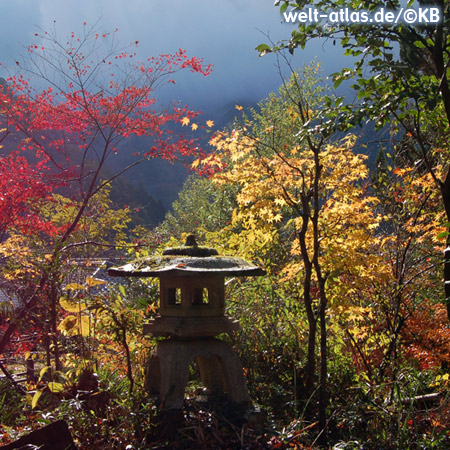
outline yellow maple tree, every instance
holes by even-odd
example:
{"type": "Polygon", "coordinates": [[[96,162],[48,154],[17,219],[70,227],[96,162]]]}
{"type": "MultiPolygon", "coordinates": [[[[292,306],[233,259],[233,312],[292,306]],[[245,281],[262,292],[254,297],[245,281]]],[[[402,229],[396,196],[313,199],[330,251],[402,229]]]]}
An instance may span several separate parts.
{"type": "Polygon", "coordinates": [[[368,178],[367,157],[354,151],[356,136],[349,135],[339,141],[330,139],[321,110],[320,83],[309,72],[304,80],[296,74],[280,90],[278,95],[273,94],[247,117],[229,133],[219,133],[209,142],[215,149],[215,153],[202,162],[220,169],[213,178],[216,183],[238,185],[239,191],[236,198],[238,205],[231,220],[238,231],[230,241],[250,254],[253,248],[256,256],[261,255],[261,246],[271,249],[271,241],[288,249],[282,264],[274,269],[281,274],[281,282],[294,286],[305,309],[308,328],[305,390],[312,394],[315,384],[317,334],[319,333],[320,358],[319,421],[322,427],[326,426],[326,398],[328,321],[330,317],[337,317],[338,307],[348,315],[359,316],[367,312],[359,295],[359,288],[375,277],[390,277],[378,253],[371,251],[380,242],[375,233],[381,219],[375,212],[377,199],[368,194],[364,184],[368,178]]]}

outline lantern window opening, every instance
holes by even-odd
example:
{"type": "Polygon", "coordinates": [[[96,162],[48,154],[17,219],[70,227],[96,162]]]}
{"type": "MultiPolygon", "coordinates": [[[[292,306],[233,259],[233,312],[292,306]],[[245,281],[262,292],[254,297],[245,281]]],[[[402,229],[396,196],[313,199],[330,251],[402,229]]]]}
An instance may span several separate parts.
{"type": "Polygon", "coordinates": [[[167,288],[167,304],[170,305],[181,305],[181,289],[179,288],[175,288],[169,287],[171,288],[167,288]]]}
{"type": "Polygon", "coordinates": [[[210,304],[209,291],[207,288],[202,287],[200,288],[195,288],[193,289],[192,298],[192,305],[206,305],[210,304]]]}

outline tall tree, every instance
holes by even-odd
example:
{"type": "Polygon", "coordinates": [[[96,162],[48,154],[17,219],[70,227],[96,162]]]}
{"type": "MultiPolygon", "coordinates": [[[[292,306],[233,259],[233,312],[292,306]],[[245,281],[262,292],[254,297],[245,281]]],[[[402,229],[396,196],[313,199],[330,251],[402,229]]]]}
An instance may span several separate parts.
{"type": "MultiPolygon", "coordinates": [[[[280,13],[304,11],[308,8],[314,8],[326,14],[340,10],[359,11],[363,9],[374,15],[381,7],[400,15],[397,23],[372,23],[356,24],[329,22],[325,26],[322,22],[298,23],[289,40],[274,47],[275,51],[286,48],[292,53],[297,47],[304,48],[312,38],[327,38],[339,43],[345,50],[345,54],[352,57],[353,66],[334,74],[335,87],[347,80],[353,80],[353,87],[357,92],[358,103],[343,106],[342,99],[336,104],[329,103],[331,117],[334,117],[336,128],[342,128],[372,120],[380,127],[392,122],[411,139],[409,150],[418,171],[422,167],[432,175],[435,187],[439,190],[446,215],[447,222],[450,223],[450,172],[449,168],[450,82],[449,68],[450,62],[450,24],[449,3],[442,0],[433,0],[428,2],[416,1],[403,2],[399,0],[386,1],[370,0],[362,2],[354,0],[278,0],[274,3],[280,6],[280,13]],[[421,7],[428,12],[426,18],[431,18],[431,7],[440,20],[410,24],[405,13],[406,9],[421,7]]],[[[444,254],[444,279],[445,303],[450,319],[450,233],[444,254]]],[[[273,49],[267,45],[260,45],[257,50],[265,54],[273,49]]]]}
{"type": "MultiPolygon", "coordinates": [[[[36,179],[35,173],[45,173],[49,179],[61,179],[73,200],[73,209],[65,225],[53,231],[53,246],[36,288],[0,339],[0,353],[4,349],[17,327],[17,323],[25,318],[39,301],[47,301],[51,313],[51,332],[57,349],[57,324],[55,311],[57,307],[58,287],[61,282],[61,264],[75,244],[68,240],[79,227],[91,201],[110,181],[125,171],[126,166],[108,180],[101,180],[101,172],[106,163],[118,150],[118,143],[130,136],[153,136],[153,143],[138,160],[159,157],[171,160],[178,154],[191,155],[197,150],[193,140],[173,133],[174,126],[199,114],[177,104],[162,110],[158,108],[154,92],[164,82],[174,82],[171,77],[180,70],[188,70],[206,75],[210,73],[210,66],[204,67],[202,61],[194,57],[189,58],[184,51],[149,58],[144,62],[134,62],[137,58],[136,52],[119,48],[115,41],[115,33],[99,33],[96,26],[90,27],[85,23],[81,35],[72,34],[66,38],[60,38],[56,29],[34,35],[36,42],[28,47],[28,57],[16,63],[19,73],[8,78],[0,91],[1,114],[8,138],[13,137],[27,162],[20,157],[6,159],[11,182],[2,184],[2,197],[0,201],[0,217],[7,215],[9,210],[14,212],[8,225],[32,232],[37,222],[31,219],[37,202],[46,200],[54,185],[42,186],[42,180],[36,179]],[[17,181],[25,184],[26,197],[18,199],[18,207],[9,205],[17,196],[17,181]],[[43,91],[35,86],[49,85],[43,91]]],[[[58,356],[55,352],[55,363],[59,365],[58,356]]]]}
{"type": "Polygon", "coordinates": [[[310,132],[308,123],[315,122],[320,130],[321,85],[314,73],[316,68],[305,68],[305,79],[296,74],[280,88],[279,95],[272,95],[253,112],[251,118],[244,117],[244,122],[230,134],[218,134],[211,142],[218,152],[203,160],[206,164],[220,164],[223,169],[212,178],[221,184],[228,183],[239,186],[237,197],[238,207],[233,215],[234,221],[246,231],[239,238],[253,240],[255,235],[265,234],[268,240],[274,235],[272,227],[284,228],[290,255],[287,261],[279,269],[284,275],[284,280],[301,287],[299,297],[306,312],[308,327],[308,344],[305,386],[306,398],[313,396],[316,388],[316,361],[319,360],[319,423],[322,441],[326,441],[328,395],[327,390],[328,367],[327,346],[328,309],[331,302],[339,301],[334,295],[341,275],[359,274],[364,278],[363,265],[373,263],[368,250],[373,243],[370,232],[378,223],[372,212],[375,199],[365,196],[361,182],[368,174],[363,155],[354,155],[353,148],[356,139],[352,135],[337,144],[323,138],[320,133],[310,132]],[[223,167],[223,161],[230,161],[223,167]]]}

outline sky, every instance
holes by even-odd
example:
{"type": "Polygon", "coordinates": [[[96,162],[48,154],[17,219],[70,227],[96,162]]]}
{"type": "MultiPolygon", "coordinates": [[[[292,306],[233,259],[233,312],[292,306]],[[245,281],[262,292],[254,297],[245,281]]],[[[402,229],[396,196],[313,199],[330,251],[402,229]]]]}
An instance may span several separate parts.
{"type": "MultiPolygon", "coordinates": [[[[0,0],[2,23],[0,30],[0,61],[7,65],[13,63],[24,52],[23,47],[32,41],[33,35],[40,28],[48,31],[55,23],[58,31],[62,36],[81,29],[83,22],[94,23],[100,19],[100,25],[106,32],[118,28],[118,40],[124,45],[139,40],[139,54],[144,57],[173,52],[180,48],[186,49],[188,54],[203,57],[205,62],[214,64],[213,74],[207,79],[189,74],[178,79],[177,90],[171,94],[180,97],[181,102],[210,112],[224,106],[241,102],[253,103],[264,98],[282,83],[276,65],[276,58],[270,54],[261,58],[255,48],[259,44],[268,42],[267,34],[273,42],[288,38],[294,25],[282,23],[278,8],[273,6],[273,0],[0,0]]],[[[292,62],[295,67],[299,67],[315,58],[323,64],[324,76],[334,72],[342,65],[341,50],[323,42],[314,42],[303,51],[297,51],[292,62]]],[[[0,69],[0,76],[6,76],[0,69]]]]}
{"type": "MultiPolygon", "coordinates": [[[[81,31],[85,21],[89,27],[99,21],[102,33],[118,29],[117,38],[122,46],[139,41],[138,56],[141,60],[164,53],[172,53],[181,48],[186,50],[188,55],[202,57],[206,63],[214,66],[212,74],[206,78],[198,74],[183,72],[176,76],[177,85],[156,94],[163,106],[177,100],[195,110],[203,111],[205,119],[213,120],[217,125],[225,125],[224,118],[230,121],[235,112],[234,105],[253,105],[267,97],[269,93],[277,90],[282,82],[273,53],[260,58],[255,47],[262,43],[275,42],[289,38],[294,25],[282,23],[278,8],[273,5],[273,0],[0,0],[0,10],[2,21],[0,29],[0,77],[8,78],[6,67],[16,67],[14,62],[26,54],[25,47],[34,41],[35,32],[49,30],[55,26],[59,36],[64,37],[81,31]]],[[[309,43],[307,50],[296,50],[291,65],[296,69],[315,59],[322,63],[324,77],[347,64],[340,48],[321,41],[309,43]]],[[[132,172],[132,177],[136,182],[143,181],[151,194],[162,199],[167,207],[173,201],[180,184],[185,175],[184,169],[174,169],[171,180],[156,167],[151,175],[143,172],[132,172]],[[157,180],[159,171],[164,174],[164,180],[157,180]],[[167,189],[170,184],[178,185],[176,189],[167,189]]]]}

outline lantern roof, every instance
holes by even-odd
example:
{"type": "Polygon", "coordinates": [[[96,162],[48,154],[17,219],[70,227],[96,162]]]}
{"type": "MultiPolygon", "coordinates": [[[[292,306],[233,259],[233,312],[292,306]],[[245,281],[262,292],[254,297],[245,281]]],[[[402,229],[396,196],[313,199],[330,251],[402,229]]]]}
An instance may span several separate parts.
{"type": "Polygon", "coordinates": [[[130,262],[120,267],[113,267],[108,270],[108,274],[112,276],[135,277],[159,277],[165,275],[181,275],[192,276],[204,274],[216,274],[226,276],[257,276],[264,275],[265,271],[261,268],[246,261],[238,257],[220,256],[214,248],[198,246],[193,235],[189,235],[187,239],[184,247],[169,248],[164,250],[163,255],[158,255],[140,258],[130,262]]]}

